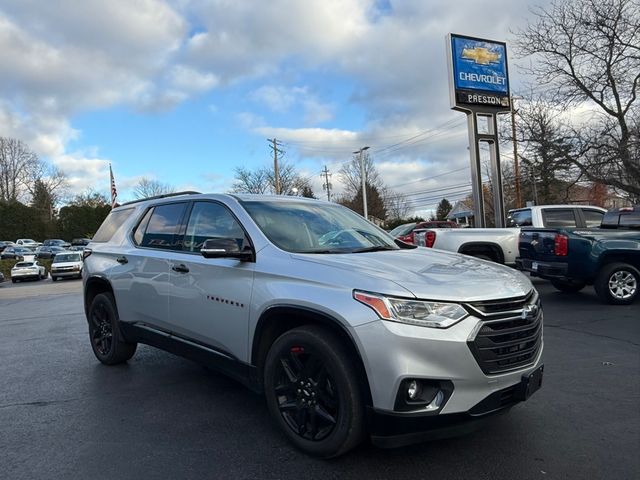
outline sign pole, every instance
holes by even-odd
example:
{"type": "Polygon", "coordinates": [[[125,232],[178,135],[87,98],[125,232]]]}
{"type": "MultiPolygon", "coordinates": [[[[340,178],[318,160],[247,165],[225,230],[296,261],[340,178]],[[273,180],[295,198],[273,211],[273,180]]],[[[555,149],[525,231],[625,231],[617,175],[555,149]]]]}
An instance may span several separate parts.
{"type": "Polygon", "coordinates": [[[479,148],[476,114],[472,111],[467,112],[467,119],[469,138],[470,166],[471,170],[472,192],[472,196],[474,204],[474,227],[486,227],[481,170],[481,165],[479,148]]]}

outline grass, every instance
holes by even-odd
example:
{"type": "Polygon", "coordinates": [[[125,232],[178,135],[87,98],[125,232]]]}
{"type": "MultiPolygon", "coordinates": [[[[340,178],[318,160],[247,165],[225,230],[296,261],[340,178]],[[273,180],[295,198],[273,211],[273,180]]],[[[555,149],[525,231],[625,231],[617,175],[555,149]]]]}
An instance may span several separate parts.
{"type": "MultiPolygon", "coordinates": [[[[0,260],[0,271],[5,275],[5,281],[9,281],[11,277],[11,268],[18,262],[13,259],[6,259],[4,260],[0,260]]],[[[37,260],[39,264],[45,266],[46,272],[49,273],[51,268],[52,260],[48,259],[41,259],[37,260]]]]}

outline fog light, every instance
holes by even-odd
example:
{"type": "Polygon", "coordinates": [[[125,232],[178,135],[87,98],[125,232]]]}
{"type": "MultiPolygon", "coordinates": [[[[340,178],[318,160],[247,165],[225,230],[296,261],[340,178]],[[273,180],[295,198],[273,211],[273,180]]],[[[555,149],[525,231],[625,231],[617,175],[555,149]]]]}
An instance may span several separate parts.
{"type": "Polygon", "coordinates": [[[420,387],[417,381],[413,380],[409,382],[407,390],[407,394],[409,399],[412,400],[416,400],[418,397],[420,393],[420,387]]]}

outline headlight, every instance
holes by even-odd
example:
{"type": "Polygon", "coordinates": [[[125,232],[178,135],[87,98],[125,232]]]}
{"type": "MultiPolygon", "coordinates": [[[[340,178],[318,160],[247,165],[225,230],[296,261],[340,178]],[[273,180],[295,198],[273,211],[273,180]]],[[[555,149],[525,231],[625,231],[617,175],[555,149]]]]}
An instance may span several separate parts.
{"type": "Polygon", "coordinates": [[[390,297],[366,292],[354,291],[353,295],[356,300],[370,307],[383,319],[413,325],[436,328],[447,328],[460,321],[468,315],[465,309],[459,304],[451,303],[415,300],[390,297]]]}

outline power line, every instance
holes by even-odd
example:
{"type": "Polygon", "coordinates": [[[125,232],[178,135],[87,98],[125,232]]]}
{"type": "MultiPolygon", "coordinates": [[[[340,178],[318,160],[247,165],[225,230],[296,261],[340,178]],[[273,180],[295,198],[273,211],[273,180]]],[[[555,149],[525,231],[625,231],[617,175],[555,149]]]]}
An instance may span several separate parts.
{"type": "Polygon", "coordinates": [[[458,169],[442,173],[442,174],[437,175],[429,177],[426,177],[412,181],[400,184],[389,186],[389,188],[395,188],[408,185],[411,184],[430,180],[444,176],[464,170],[468,169],[468,167],[463,167],[458,169]]]}

